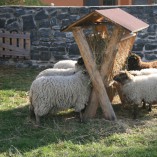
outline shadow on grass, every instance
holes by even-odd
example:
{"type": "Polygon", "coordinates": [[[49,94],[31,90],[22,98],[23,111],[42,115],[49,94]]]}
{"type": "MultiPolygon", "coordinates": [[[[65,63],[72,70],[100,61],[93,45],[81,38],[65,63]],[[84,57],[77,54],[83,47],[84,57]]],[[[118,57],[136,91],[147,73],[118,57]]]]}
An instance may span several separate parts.
{"type": "MultiPolygon", "coordinates": [[[[101,112],[98,111],[98,117],[85,123],[80,123],[78,118],[74,112],[59,113],[58,115],[50,115],[41,119],[42,127],[38,128],[35,127],[33,122],[29,118],[28,104],[21,107],[10,110],[0,112],[0,152],[2,153],[7,152],[13,147],[17,148],[21,152],[25,152],[33,150],[39,147],[45,146],[49,144],[56,144],[60,141],[71,141],[75,144],[85,144],[93,142],[97,142],[103,138],[113,135],[115,133],[124,133],[130,127],[135,127],[135,125],[143,125],[144,119],[137,123],[131,119],[127,118],[122,119],[115,122],[107,121],[102,118],[101,112]]],[[[121,112],[115,111],[119,114],[121,112]]]]}
{"type": "Polygon", "coordinates": [[[3,90],[10,90],[12,89],[16,91],[28,91],[32,82],[35,78],[37,75],[41,70],[32,68],[19,68],[8,66],[1,66],[0,71],[0,89],[3,90]]]}

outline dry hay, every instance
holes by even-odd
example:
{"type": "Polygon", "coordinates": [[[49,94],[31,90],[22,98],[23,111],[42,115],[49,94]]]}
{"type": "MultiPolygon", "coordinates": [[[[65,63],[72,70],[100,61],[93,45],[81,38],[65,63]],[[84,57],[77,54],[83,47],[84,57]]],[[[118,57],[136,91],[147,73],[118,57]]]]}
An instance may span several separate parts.
{"type": "MultiPolygon", "coordinates": [[[[103,29],[101,33],[101,31],[97,31],[96,27],[98,26],[96,25],[97,26],[93,26],[89,29],[91,29],[87,35],[86,36],[88,43],[92,51],[94,59],[98,69],[100,70],[102,64],[105,56],[105,51],[106,53],[107,46],[111,38],[114,27],[110,26],[103,25],[105,29],[105,33],[103,29]],[[108,27],[108,31],[107,29],[108,27]]],[[[113,76],[115,76],[121,70],[126,69],[126,61],[129,54],[130,50],[132,47],[134,41],[134,37],[132,38],[126,39],[122,41],[120,41],[117,47],[118,48],[117,52],[118,51],[114,62],[113,69],[110,74],[109,78],[107,79],[112,80],[113,76]]]]}

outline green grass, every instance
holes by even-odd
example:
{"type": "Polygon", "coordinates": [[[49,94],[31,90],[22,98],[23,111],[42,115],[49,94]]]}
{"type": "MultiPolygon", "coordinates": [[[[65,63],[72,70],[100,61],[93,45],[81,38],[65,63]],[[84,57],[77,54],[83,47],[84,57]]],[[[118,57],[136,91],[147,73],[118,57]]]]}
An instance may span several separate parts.
{"type": "Polygon", "coordinates": [[[36,6],[43,6],[48,4],[44,4],[41,0],[0,0],[0,5],[21,5],[36,6]]]}
{"type": "Polygon", "coordinates": [[[149,113],[145,111],[141,112],[137,120],[132,120],[129,110],[115,104],[114,107],[118,120],[114,122],[107,121],[102,118],[101,109],[98,113],[100,114],[96,118],[85,123],[80,123],[76,115],[71,109],[66,112],[61,112],[56,115],[50,115],[41,119],[42,127],[38,128],[35,127],[34,122],[30,121],[29,117],[28,102],[28,93],[31,83],[39,72],[39,70],[33,69],[18,69],[11,67],[5,67],[1,66],[0,69],[0,157],[48,157],[46,156],[55,157],[157,157],[157,109],[153,106],[153,111],[149,113]]]}

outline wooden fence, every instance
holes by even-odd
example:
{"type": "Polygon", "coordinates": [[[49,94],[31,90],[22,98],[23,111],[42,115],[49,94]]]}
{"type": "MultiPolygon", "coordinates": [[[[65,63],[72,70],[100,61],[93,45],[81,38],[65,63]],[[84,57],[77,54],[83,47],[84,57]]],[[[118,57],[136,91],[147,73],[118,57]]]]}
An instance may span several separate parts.
{"type": "Polygon", "coordinates": [[[19,33],[15,32],[11,32],[11,33],[8,31],[1,31],[0,34],[0,57],[2,57],[9,58],[7,57],[15,58],[19,58],[30,59],[30,33],[25,33],[21,32],[19,33]]]}

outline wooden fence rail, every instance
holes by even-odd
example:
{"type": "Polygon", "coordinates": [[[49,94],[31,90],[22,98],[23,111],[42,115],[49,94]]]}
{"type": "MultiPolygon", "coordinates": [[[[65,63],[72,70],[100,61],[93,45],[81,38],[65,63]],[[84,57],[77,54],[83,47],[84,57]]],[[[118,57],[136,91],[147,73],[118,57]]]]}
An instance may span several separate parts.
{"type": "Polygon", "coordinates": [[[30,33],[25,33],[21,32],[19,33],[15,32],[11,32],[11,33],[8,31],[0,31],[0,57],[4,57],[9,58],[7,57],[15,58],[19,58],[30,59],[30,33]]]}

